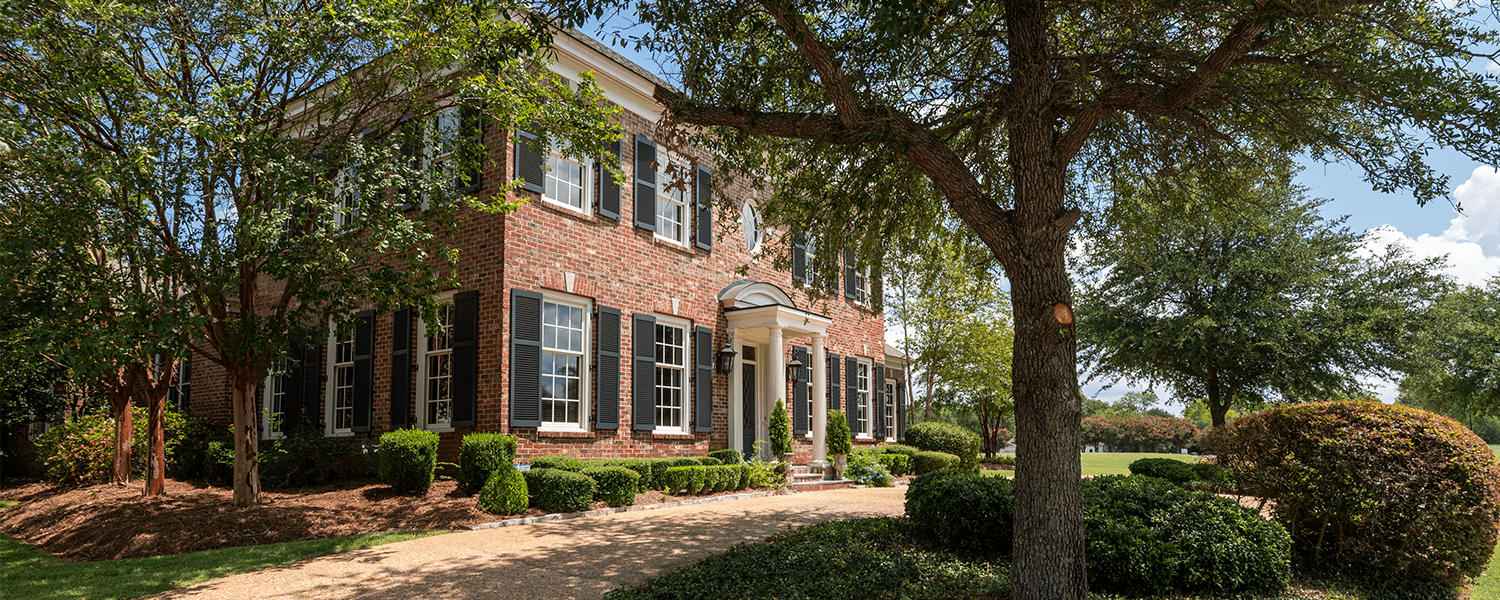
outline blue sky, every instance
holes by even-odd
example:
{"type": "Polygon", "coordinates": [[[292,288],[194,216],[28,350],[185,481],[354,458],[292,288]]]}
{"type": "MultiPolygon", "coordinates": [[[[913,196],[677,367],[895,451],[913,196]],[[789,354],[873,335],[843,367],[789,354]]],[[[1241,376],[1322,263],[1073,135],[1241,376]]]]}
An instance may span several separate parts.
{"type": "MultiPolygon", "coordinates": [[[[1481,285],[1491,277],[1500,275],[1500,174],[1490,166],[1478,164],[1453,151],[1434,149],[1428,159],[1438,171],[1449,176],[1451,201],[1437,200],[1420,207],[1410,193],[1382,193],[1373,190],[1355,166],[1302,160],[1304,170],[1297,179],[1310,196],[1332,200],[1322,208],[1325,217],[1349,216],[1346,225],[1354,231],[1373,231],[1372,243],[1379,245],[1401,243],[1418,256],[1449,256],[1448,275],[1463,283],[1481,285]],[[1455,210],[1454,201],[1463,207],[1462,215],[1455,210]]],[[[614,37],[601,32],[601,22],[612,31],[627,20],[620,16],[602,22],[597,20],[580,29],[613,47],[616,51],[670,81],[675,81],[653,58],[612,43],[614,37]]],[[[1110,382],[1096,381],[1084,387],[1087,394],[1110,402],[1135,388],[1120,382],[1103,389],[1110,382]]],[[[1366,385],[1386,402],[1395,400],[1395,381],[1370,381],[1366,385]]]]}

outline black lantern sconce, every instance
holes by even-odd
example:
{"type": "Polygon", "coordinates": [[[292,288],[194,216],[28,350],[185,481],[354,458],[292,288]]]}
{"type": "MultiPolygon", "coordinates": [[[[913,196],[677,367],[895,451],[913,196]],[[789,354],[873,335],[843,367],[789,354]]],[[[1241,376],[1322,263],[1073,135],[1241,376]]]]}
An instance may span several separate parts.
{"type": "Polygon", "coordinates": [[[719,373],[730,373],[733,369],[734,363],[734,359],[737,354],[733,348],[732,343],[726,341],[726,345],[716,354],[716,366],[719,373]]]}
{"type": "Polygon", "coordinates": [[[794,382],[798,380],[801,370],[804,366],[802,362],[794,358],[794,359],[786,364],[787,374],[787,381],[794,382]]]}

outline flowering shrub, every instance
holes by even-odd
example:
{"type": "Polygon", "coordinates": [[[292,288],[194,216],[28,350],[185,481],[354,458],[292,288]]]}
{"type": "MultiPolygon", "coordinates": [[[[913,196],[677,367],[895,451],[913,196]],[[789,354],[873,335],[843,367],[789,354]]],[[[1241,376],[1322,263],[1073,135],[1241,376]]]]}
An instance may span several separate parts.
{"type": "Polygon", "coordinates": [[[1305,571],[1337,573],[1359,579],[1380,579],[1380,585],[1418,583],[1452,590],[1486,568],[1500,531],[1500,469],[1485,442],[1454,420],[1418,409],[1371,402],[1323,402],[1274,409],[1238,419],[1214,440],[1220,464],[1228,468],[1243,487],[1275,499],[1275,517],[1291,534],[1295,556],[1305,571]]]}
{"type": "Polygon", "coordinates": [[[1176,452],[1195,447],[1201,432],[1200,428],[1187,420],[1175,417],[1148,417],[1125,415],[1101,415],[1083,419],[1083,444],[1089,446],[1104,444],[1114,451],[1125,452],[1176,452]]]}
{"type": "MultiPolygon", "coordinates": [[[[36,440],[38,455],[48,480],[60,483],[79,484],[106,482],[110,480],[113,460],[114,420],[106,409],[77,417],[49,430],[36,440]]],[[[201,423],[169,410],[165,417],[164,428],[165,432],[164,451],[169,472],[180,477],[184,466],[178,456],[186,452],[191,440],[206,430],[201,423]]],[[[132,411],[132,430],[130,475],[137,478],[144,477],[149,448],[148,409],[136,407],[132,411]]]]}
{"type": "Polygon", "coordinates": [[[846,469],[844,473],[844,478],[866,485],[874,487],[891,487],[893,478],[891,472],[879,459],[877,454],[871,453],[856,453],[849,456],[846,469]]]}

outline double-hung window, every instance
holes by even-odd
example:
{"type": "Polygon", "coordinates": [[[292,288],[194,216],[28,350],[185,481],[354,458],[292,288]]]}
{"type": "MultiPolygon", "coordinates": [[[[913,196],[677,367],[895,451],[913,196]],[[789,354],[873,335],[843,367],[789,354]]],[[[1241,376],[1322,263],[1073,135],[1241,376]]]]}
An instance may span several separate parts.
{"type": "Polygon", "coordinates": [[[583,429],[587,420],[588,410],[588,385],[589,308],[586,303],[547,296],[542,304],[541,402],[540,406],[541,426],[547,428],[583,429]]]}
{"type": "Polygon", "coordinates": [[[418,411],[421,425],[427,429],[448,429],[452,427],[453,417],[453,398],[452,379],[453,373],[452,334],[455,312],[451,301],[439,305],[435,315],[437,322],[428,327],[426,323],[419,327],[421,355],[419,365],[419,398],[418,411]]]}
{"type": "Polygon", "coordinates": [[[894,380],[888,379],[884,382],[884,391],[883,395],[884,409],[883,413],[884,417],[884,431],[888,441],[894,441],[896,434],[896,416],[897,412],[896,399],[896,387],[897,383],[894,380]]]}
{"type": "Polygon", "coordinates": [[[335,224],[339,230],[354,228],[360,217],[362,208],[358,166],[348,166],[339,171],[335,193],[338,200],[337,210],[335,214],[335,224]]]}
{"type": "Polygon", "coordinates": [[[655,328],[655,353],[656,429],[672,432],[687,432],[689,420],[687,397],[687,358],[690,354],[687,334],[689,330],[687,323],[658,316],[655,328]]]}
{"type": "Polygon", "coordinates": [[[871,291],[870,270],[868,266],[861,265],[852,270],[852,274],[854,278],[855,300],[857,303],[866,305],[870,304],[872,295],[871,291]]]}
{"type": "Polygon", "coordinates": [[[187,408],[190,398],[192,363],[191,356],[178,359],[177,370],[172,383],[168,390],[167,403],[180,409],[187,408]]]}
{"type": "Polygon", "coordinates": [[[691,212],[688,203],[689,198],[684,193],[684,186],[677,182],[677,173],[685,171],[679,166],[670,166],[664,152],[659,158],[661,166],[657,172],[656,237],[681,245],[687,246],[687,235],[691,228],[691,212]]]}
{"type": "Polygon", "coordinates": [[[345,332],[339,332],[337,326],[332,327],[330,334],[329,372],[327,378],[326,407],[327,432],[332,435],[352,434],[354,408],[354,337],[352,327],[345,332]]]}
{"type": "Polygon", "coordinates": [[[262,435],[262,439],[275,439],[283,436],[283,423],[285,415],[284,400],[291,384],[290,369],[285,361],[276,361],[268,372],[264,383],[262,435]]]}
{"type": "Polygon", "coordinates": [[[590,195],[592,188],[589,176],[591,171],[592,161],[568,156],[567,146],[558,142],[547,157],[547,171],[544,176],[542,199],[552,204],[587,215],[591,213],[592,203],[590,195]]]}
{"type": "Polygon", "coordinates": [[[857,435],[868,437],[872,435],[873,415],[872,393],[870,371],[870,363],[861,360],[857,363],[856,374],[856,425],[854,430],[857,435]]]}
{"type": "Polygon", "coordinates": [[[429,133],[429,163],[432,167],[429,175],[440,177],[447,181],[452,181],[456,173],[454,165],[456,153],[461,142],[461,109],[455,106],[441,109],[432,118],[429,133]]]}

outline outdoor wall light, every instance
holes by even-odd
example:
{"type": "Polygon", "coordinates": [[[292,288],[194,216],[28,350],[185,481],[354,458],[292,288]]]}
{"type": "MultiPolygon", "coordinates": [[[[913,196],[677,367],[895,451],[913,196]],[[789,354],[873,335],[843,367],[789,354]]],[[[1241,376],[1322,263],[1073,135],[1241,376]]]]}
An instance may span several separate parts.
{"type": "Polygon", "coordinates": [[[726,341],[726,345],[716,354],[717,366],[718,373],[730,373],[733,369],[734,359],[737,354],[733,348],[732,343],[726,341]]]}
{"type": "Polygon", "coordinates": [[[786,364],[787,372],[787,380],[793,382],[797,381],[804,363],[796,359],[794,359],[786,364]]]}

